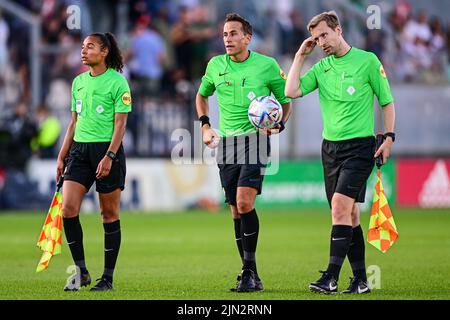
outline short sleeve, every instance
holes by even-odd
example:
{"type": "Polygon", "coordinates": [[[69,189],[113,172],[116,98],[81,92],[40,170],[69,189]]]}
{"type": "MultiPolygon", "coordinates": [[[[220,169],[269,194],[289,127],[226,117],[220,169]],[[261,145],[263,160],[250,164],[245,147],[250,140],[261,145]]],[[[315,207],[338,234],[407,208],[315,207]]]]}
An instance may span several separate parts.
{"type": "Polygon", "coordinates": [[[127,113],[131,112],[132,108],[132,103],[131,92],[127,81],[124,77],[120,77],[118,81],[117,82],[117,86],[114,94],[114,92],[113,91],[114,108],[114,112],[117,113],[127,113]]]}
{"type": "Polygon", "coordinates": [[[76,84],[77,80],[75,78],[72,83],[71,94],[71,110],[72,112],[76,112],[76,103],[75,94],[76,84]]]}
{"type": "Polygon", "coordinates": [[[318,64],[315,64],[313,67],[300,78],[300,88],[302,92],[302,97],[303,97],[312,92],[318,88],[318,85],[316,73],[318,64]]]}
{"type": "Polygon", "coordinates": [[[382,64],[374,54],[371,60],[370,58],[369,75],[369,82],[374,92],[378,99],[380,105],[384,106],[394,101],[387,76],[382,64]]]}
{"type": "Polygon", "coordinates": [[[213,64],[213,60],[210,60],[207,66],[206,71],[204,76],[202,77],[200,86],[198,91],[201,96],[207,97],[212,96],[215,90],[215,87],[212,75],[213,75],[213,71],[214,67],[213,64]]]}
{"type": "Polygon", "coordinates": [[[284,72],[275,60],[273,60],[270,70],[270,78],[268,86],[271,91],[280,104],[290,103],[291,99],[286,97],[284,93],[286,81],[286,76],[284,72]]]}

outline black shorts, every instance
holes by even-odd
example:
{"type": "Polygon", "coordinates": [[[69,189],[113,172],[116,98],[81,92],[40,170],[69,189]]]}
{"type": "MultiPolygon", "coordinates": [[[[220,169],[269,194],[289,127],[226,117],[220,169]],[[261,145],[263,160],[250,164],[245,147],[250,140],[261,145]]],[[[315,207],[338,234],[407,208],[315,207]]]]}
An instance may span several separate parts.
{"type": "Polygon", "coordinates": [[[218,147],[217,160],[221,183],[225,193],[225,202],[231,205],[237,205],[237,187],[251,187],[256,189],[258,196],[262,191],[262,185],[265,171],[270,155],[270,138],[267,136],[256,134],[245,136],[222,138],[218,147]]]}
{"type": "Polygon", "coordinates": [[[357,202],[365,202],[366,183],[373,169],[375,162],[374,156],[375,152],[376,144],[374,136],[366,138],[358,138],[342,141],[331,141],[323,140],[322,147],[322,161],[324,172],[325,185],[327,198],[330,206],[332,198],[335,192],[343,194],[352,198],[357,202]]]}
{"type": "Polygon", "coordinates": [[[126,171],[126,163],[124,150],[122,144],[120,147],[113,162],[109,175],[101,180],[96,180],[96,174],[97,166],[104,157],[110,145],[110,142],[80,143],[74,142],[71,148],[68,156],[66,160],[66,170],[64,176],[64,180],[68,180],[77,182],[85,186],[88,191],[94,182],[96,182],[96,191],[100,193],[109,193],[119,188],[124,191],[126,171]]]}

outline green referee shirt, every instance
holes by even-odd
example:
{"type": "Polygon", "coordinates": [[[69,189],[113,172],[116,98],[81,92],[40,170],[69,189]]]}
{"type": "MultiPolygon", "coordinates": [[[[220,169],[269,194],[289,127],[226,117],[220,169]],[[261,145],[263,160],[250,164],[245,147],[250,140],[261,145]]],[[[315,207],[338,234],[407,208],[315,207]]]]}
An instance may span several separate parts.
{"type": "Polygon", "coordinates": [[[235,136],[246,133],[256,131],[255,127],[251,124],[248,118],[248,107],[252,100],[260,96],[267,96],[273,94],[280,104],[289,103],[290,99],[285,97],[284,92],[286,77],[284,73],[279,66],[275,59],[250,50],[250,55],[245,61],[239,62],[232,61],[227,54],[216,56],[211,59],[208,64],[199,89],[199,94],[205,97],[210,97],[216,90],[218,99],[219,111],[219,128],[221,136],[235,136]]]}
{"type": "Polygon", "coordinates": [[[381,106],[385,106],[393,101],[388,79],[381,63],[375,54],[356,48],[351,48],[349,52],[343,56],[338,58],[333,55],[324,58],[314,65],[300,80],[303,97],[318,88],[323,122],[323,138],[332,141],[340,141],[354,138],[374,136],[374,113],[373,109],[374,95],[376,95],[381,106]]]}
{"type": "Polygon", "coordinates": [[[114,130],[114,119],[115,113],[127,113],[132,111],[130,90],[127,81],[123,75],[113,69],[109,68],[102,74],[95,76],[90,76],[90,70],[79,75],[73,80],[72,87],[72,112],[77,112],[77,121],[75,131],[74,141],[79,142],[111,142],[114,130]]]}

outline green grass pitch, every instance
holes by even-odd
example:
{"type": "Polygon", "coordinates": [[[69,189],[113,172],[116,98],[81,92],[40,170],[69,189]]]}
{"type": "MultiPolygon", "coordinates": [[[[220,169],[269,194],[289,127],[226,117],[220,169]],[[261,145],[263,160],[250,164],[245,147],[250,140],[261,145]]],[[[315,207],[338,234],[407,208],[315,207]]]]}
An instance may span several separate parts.
{"type": "MultiPolygon", "coordinates": [[[[450,210],[393,209],[394,217],[399,230],[399,239],[387,253],[383,254],[366,242],[367,265],[375,265],[380,268],[381,288],[373,291],[370,295],[352,296],[325,296],[309,292],[308,284],[320,276],[318,270],[325,269],[328,261],[329,239],[331,219],[328,210],[304,209],[305,210],[259,211],[260,231],[257,255],[258,269],[266,290],[258,293],[232,293],[227,290],[235,284],[235,279],[240,269],[240,263],[234,239],[233,223],[227,210],[217,213],[200,212],[146,214],[121,212],[122,244],[115,275],[115,291],[105,293],[93,293],[84,288],[77,292],[64,292],[62,289],[69,274],[65,271],[72,263],[69,249],[64,238],[62,255],[54,256],[48,269],[40,273],[34,273],[42,252],[35,245],[45,217],[45,213],[4,212],[0,214],[0,299],[158,299],[170,300],[185,299],[189,300],[204,299],[224,300],[245,299],[307,300],[312,299],[338,300],[355,299],[450,299],[450,210]]],[[[103,267],[103,228],[99,215],[81,215],[87,266],[94,280],[101,275],[103,267]]],[[[342,270],[339,285],[340,292],[348,286],[351,272],[347,259],[342,270]]],[[[367,212],[362,214],[362,224],[366,237],[369,216],[367,212]]]]}

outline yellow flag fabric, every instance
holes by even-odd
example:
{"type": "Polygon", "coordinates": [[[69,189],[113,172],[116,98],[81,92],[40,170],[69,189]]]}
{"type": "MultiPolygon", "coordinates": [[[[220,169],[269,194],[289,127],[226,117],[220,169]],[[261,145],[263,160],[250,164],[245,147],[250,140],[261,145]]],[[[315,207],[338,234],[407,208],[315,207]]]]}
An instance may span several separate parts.
{"type": "Polygon", "coordinates": [[[372,206],[367,241],[378,249],[384,253],[389,249],[398,238],[398,233],[396,225],[385,194],[381,179],[380,169],[378,169],[378,177],[372,206]]]}
{"type": "Polygon", "coordinates": [[[51,258],[55,255],[61,253],[62,237],[62,195],[58,190],[54,196],[50,207],[41,233],[38,240],[37,245],[42,251],[44,251],[37,267],[36,272],[39,272],[47,268],[51,258]]]}

